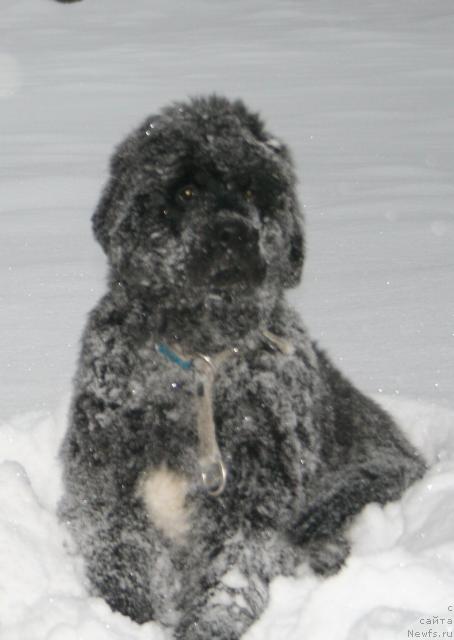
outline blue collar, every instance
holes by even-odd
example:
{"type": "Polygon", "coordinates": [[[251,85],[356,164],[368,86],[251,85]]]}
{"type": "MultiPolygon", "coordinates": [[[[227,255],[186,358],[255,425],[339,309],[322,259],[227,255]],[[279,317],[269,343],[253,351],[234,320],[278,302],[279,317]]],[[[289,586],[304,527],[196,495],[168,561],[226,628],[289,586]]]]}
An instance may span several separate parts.
{"type": "Polygon", "coordinates": [[[193,359],[184,359],[169,347],[163,343],[156,344],[156,350],[161,354],[169,361],[173,363],[178,365],[181,369],[186,370],[190,370],[193,366],[193,359]]]}

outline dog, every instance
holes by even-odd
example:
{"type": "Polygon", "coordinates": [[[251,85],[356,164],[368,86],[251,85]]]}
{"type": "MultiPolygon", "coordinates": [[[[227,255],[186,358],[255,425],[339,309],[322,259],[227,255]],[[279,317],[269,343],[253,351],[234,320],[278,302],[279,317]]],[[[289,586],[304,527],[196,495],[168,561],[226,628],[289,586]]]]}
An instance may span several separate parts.
{"type": "Polygon", "coordinates": [[[172,628],[176,640],[237,640],[267,607],[269,580],[278,575],[293,575],[297,566],[306,561],[317,574],[328,576],[340,570],[350,550],[345,531],[354,516],[369,502],[385,503],[399,498],[408,486],[424,474],[425,463],[381,408],[356,389],[310,338],[298,315],[288,306],[283,292],[299,282],[304,259],[303,228],[290,152],[242,102],[211,95],[173,104],[145,120],[116,150],[111,161],[111,175],[93,217],[94,234],[107,255],[109,266],[108,291],[90,314],[83,339],[68,428],[61,451],[64,474],[64,493],[59,510],[84,558],[91,593],[102,596],[111,607],[141,624],[152,619],[172,628]]]}

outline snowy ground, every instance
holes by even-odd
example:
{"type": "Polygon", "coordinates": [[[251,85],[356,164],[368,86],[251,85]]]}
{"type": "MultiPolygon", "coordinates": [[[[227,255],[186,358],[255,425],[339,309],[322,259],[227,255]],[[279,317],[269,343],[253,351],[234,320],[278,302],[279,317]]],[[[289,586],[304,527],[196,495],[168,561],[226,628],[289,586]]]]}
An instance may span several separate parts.
{"type": "MultiPolygon", "coordinates": [[[[423,632],[454,633],[454,411],[389,397],[383,399],[386,407],[394,413],[416,445],[424,452],[432,468],[425,479],[410,489],[401,501],[382,508],[370,504],[357,520],[350,534],[353,544],[353,551],[343,572],[328,580],[317,579],[305,566],[297,579],[279,578],[272,585],[270,607],[245,636],[246,640],[403,640],[409,637],[408,632],[423,632]]],[[[55,517],[55,508],[60,492],[60,471],[54,457],[65,426],[66,403],[52,415],[34,413],[14,419],[0,429],[0,637],[4,640],[166,640],[171,638],[153,622],[140,627],[119,614],[113,614],[102,600],[88,597],[84,591],[81,567],[78,561],[64,551],[64,535],[55,517]]]]}
{"type": "Polygon", "coordinates": [[[345,572],[325,583],[304,572],[298,580],[278,580],[273,586],[271,607],[249,634],[249,640],[396,639],[411,637],[407,632],[443,632],[442,625],[417,622],[423,616],[449,617],[454,604],[454,268],[454,7],[451,0],[228,0],[133,0],[88,0],[63,6],[50,0],[1,0],[0,19],[1,192],[0,277],[0,468],[0,639],[5,640],[97,640],[162,638],[161,630],[150,624],[141,629],[84,594],[80,569],[62,550],[62,534],[53,515],[59,492],[59,471],[54,458],[65,423],[65,409],[84,316],[103,290],[104,259],[91,237],[89,219],[101,187],[112,146],[144,116],[170,100],[212,90],[244,100],[263,113],[273,130],[291,143],[301,178],[301,194],[306,210],[308,257],[302,287],[290,295],[314,334],[357,384],[389,406],[434,466],[429,476],[397,505],[367,508],[352,532],[355,548],[345,572]]]}

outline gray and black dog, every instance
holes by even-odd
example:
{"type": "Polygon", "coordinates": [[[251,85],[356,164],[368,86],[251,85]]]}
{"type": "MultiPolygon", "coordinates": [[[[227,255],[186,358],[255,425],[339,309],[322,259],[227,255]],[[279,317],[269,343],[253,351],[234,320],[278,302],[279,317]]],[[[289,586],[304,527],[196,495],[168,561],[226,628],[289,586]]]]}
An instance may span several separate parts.
{"type": "Polygon", "coordinates": [[[287,147],[267,132],[259,117],[248,111],[242,102],[212,96],[175,104],[147,120],[118,147],[111,160],[111,176],[93,218],[95,236],[109,257],[109,290],[91,313],[83,340],[68,430],[62,448],[65,491],[59,510],[85,560],[92,593],[103,596],[110,606],[140,623],[153,619],[173,628],[177,640],[237,640],[266,608],[269,582],[275,575],[290,575],[306,560],[317,574],[328,575],[340,570],[350,549],[344,533],[352,517],[370,502],[384,503],[399,498],[406,488],[424,473],[425,464],[383,410],[353,387],[310,339],[301,321],[284,300],[284,290],[299,283],[303,261],[303,234],[291,158],[287,147]]]}

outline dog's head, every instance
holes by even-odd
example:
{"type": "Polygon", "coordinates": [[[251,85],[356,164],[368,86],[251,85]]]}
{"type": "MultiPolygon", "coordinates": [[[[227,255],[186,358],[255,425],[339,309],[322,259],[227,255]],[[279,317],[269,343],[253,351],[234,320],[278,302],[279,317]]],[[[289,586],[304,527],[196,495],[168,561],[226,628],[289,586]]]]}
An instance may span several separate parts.
{"type": "Polygon", "coordinates": [[[287,147],[267,133],[259,118],[249,112],[240,101],[233,102],[214,96],[176,104],[149,118],[119,146],[111,161],[111,177],[93,218],[95,235],[107,254],[115,277],[125,282],[129,290],[174,299],[201,301],[208,294],[245,296],[261,290],[278,291],[298,284],[303,260],[303,242],[291,160],[287,147]]]}

